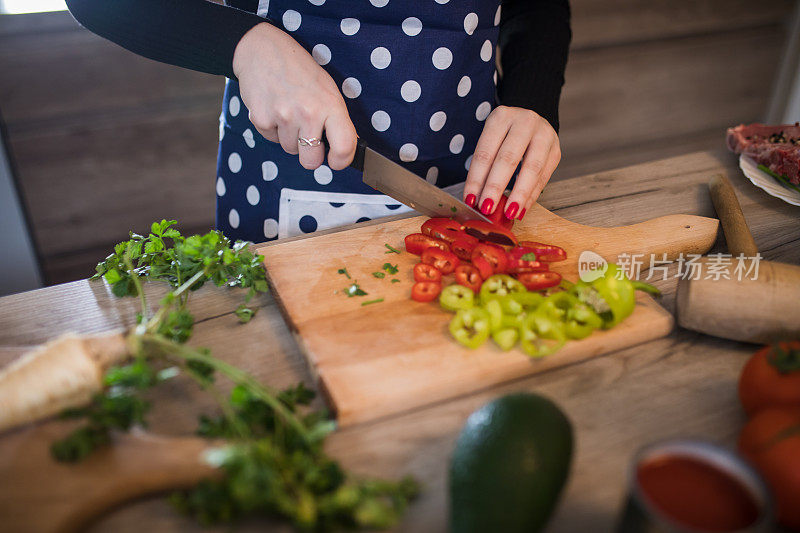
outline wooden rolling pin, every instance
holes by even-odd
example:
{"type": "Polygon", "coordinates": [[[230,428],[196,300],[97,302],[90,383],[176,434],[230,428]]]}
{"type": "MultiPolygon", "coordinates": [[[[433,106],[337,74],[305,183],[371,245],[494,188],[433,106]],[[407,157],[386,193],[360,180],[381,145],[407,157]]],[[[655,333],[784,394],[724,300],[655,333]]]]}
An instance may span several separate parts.
{"type": "Polygon", "coordinates": [[[729,252],[733,256],[727,268],[728,278],[708,275],[719,262],[706,256],[701,260],[698,279],[679,279],[676,298],[677,318],[680,326],[696,331],[720,337],[747,342],[766,343],[793,338],[800,338],[800,266],[760,260],[745,259],[741,276],[736,272],[737,256],[755,257],[758,251],[732,186],[726,177],[717,174],[708,184],[714,206],[722,225],[729,252]],[[758,262],[756,275],[754,262],[758,262]]]}

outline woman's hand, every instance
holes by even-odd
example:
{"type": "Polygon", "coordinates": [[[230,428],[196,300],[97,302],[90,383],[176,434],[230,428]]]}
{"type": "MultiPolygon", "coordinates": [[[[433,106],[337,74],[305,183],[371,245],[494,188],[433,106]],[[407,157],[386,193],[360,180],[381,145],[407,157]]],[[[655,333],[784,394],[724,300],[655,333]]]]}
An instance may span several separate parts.
{"type": "Polygon", "coordinates": [[[491,214],[521,161],[520,170],[513,189],[507,201],[504,216],[509,219],[517,218],[521,220],[527,210],[538,197],[560,161],[561,153],[558,136],[550,124],[543,118],[531,110],[515,107],[499,106],[492,111],[488,117],[472,158],[464,190],[464,202],[480,210],[485,215],[491,214]]]}
{"type": "Polygon", "coordinates": [[[350,119],[342,96],[334,81],[294,39],[279,29],[267,23],[262,23],[255,26],[244,35],[236,47],[233,60],[233,70],[239,81],[241,97],[250,114],[249,118],[261,135],[270,141],[279,142],[287,153],[298,154],[301,165],[308,169],[317,169],[324,161],[324,146],[298,146],[299,137],[322,139],[324,130],[329,144],[328,165],[335,170],[343,169],[352,161],[356,147],[356,131],[350,119]]]}

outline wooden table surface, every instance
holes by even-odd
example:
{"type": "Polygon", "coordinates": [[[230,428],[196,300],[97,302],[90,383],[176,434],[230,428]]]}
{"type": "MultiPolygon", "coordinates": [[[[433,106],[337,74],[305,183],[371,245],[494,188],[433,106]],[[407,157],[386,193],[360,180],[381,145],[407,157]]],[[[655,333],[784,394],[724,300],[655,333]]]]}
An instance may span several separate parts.
{"type": "MultiPolygon", "coordinates": [[[[735,395],[738,372],[755,346],[713,338],[678,329],[666,338],[390,418],[337,431],[329,439],[326,450],[358,474],[390,477],[412,474],[423,483],[423,494],[409,509],[398,531],[445,531],[447,520],[447,465],[456,436],[469,413],[496,396],[517,391],[532,391],[551,397],[564,409],[574,425],[577,442],[571,477],[548,531],[607,531],[613,528],[625,492],[626,470],[633,453],[648,442],[671,437],[696,437],[732,447],[744,419],[735,395]]],[[[732,180],[762,256],[770,260],[800,264],[800,209],[769,196],[749,183],[738,169],[736,156],[723,151],[698,153],[552,183],[541,197],[542,205],[575,222],[603,226],[624,225],[667,214],[682,213],[715,216],[705,185],[713,174],[725,171],[732,180]]],[[[248,325],[240,325],[233,313],[243,294],[206,287],[194,295],[191,307],[198,321],[191,344],[210,347],[215,354],[246,369],[273,387],[311,380],[302,355],[271,296],[265,295],[256,303],[262,308],[248,325]]],[[[24,347],[41,343],[64,332],[96,333],[131,325],[138,303],[137,299],[115,299],[103,282],[80,281],[0,298],[0,365],[6,364],[24,347]]],[[[213,405],[188,382],[178,381],[157,391],[150,431],[166,434],[185,434],[193,431],[196,413],[213,405]]],[[[128,505],[102,518],[91,531],[202,531],[175,513],[165,501],[157,498],[128,505]]],[[[672,310],[676,279],[654,281],[665,293],[662,303],[672,310]]],[[[153,304],[164,288],[152,283],[146,287],[153,304]]],[[[242,530],[263,529],[264,523],[246,524],[242,530]]],[[[721,236],[714,250],[726,251],[721,236]]]]}

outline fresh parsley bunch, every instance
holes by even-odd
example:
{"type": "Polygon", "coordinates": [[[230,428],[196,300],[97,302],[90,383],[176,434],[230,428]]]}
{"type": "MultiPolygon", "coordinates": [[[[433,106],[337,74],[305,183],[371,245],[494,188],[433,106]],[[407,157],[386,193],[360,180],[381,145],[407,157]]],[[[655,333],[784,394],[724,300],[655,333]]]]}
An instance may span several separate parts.
{"type": "MultiPolygon", "coordinates": [[[[109,370],[105,377],[106,390],[96,395],[88,406],[63,413],[64,417],[85,419],[84,425],[51,447],[53,455],[60,461],[80,461],[98,447],[111,443],[111,430],[127,430],[136,425],[145,426],[150,404],[138,395],[183,371],[219,401],[221,414],[200,416],[198,434],[210,438],[224,439],[231,444],[217,454],[218,466],[227,473],[222,479],[204,481],[194,489],[173,494],[172,499],[177,508],[205,523],[230,522],[249,514],[283,516],[302,530],[327,530],[345,527],[388,528],[396,523],[408,503],[419,491],[416,482],[409,477],[398,482],[352,479],[323,450],[324,439],[336,426],[324,413],[307,409],[315,393],[301,384],[277,393],[244,371],[212,356],[208,349],[185,346],[195,321],[187,308],[190,293],[209,281],[216,285],[248,289],[245,301],[268,289],[261,257],[250,252],[245,242],[232,243],[219,232],[184,237],[175,227],[176,221],[153,223],[148,237],[132,233],[129,240],[115,245],[114,252],[98,265],[93,279],[104,278],[117,296],[138,296],[142,306],[135,326],[127,336],[134,361],[109,370]],[[161,301],[159,309],[150,317],[140,278],[163,280],[173,288],[161,301]],[[235,384],[228,398],[217,391],[216,379],[221,375],[235,384]]],[[[256,311],[243,304],[235,311],[242,322],[248,322],[256,311]]]]}

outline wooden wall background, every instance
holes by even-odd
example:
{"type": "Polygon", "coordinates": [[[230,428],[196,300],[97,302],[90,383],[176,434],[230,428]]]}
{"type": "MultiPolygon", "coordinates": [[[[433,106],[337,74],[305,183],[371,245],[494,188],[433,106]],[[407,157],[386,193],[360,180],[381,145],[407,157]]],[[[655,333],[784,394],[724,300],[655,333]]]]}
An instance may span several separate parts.
{"type": "MultiPolygon", "coordinates": [[[[144,231],[151,220],[176,217],[186,232],[205,231],[213,225],[215,166],[222,79],[164,65],[140,58],[81,29],[66,13],[0,16],[0,111],[4,116],[23,194],[28,207],[48,284],[86,277],[115,242],[125,239],[129,229],[144,231]]],[[[755,2],[747,0],[572,0],[574,37],[561,107],[563,159],[557,179],[722,145],[726,126],[760,119],[764,116],[786,36],[785,22],[795,4],[790,0],[755,2]]]]}

